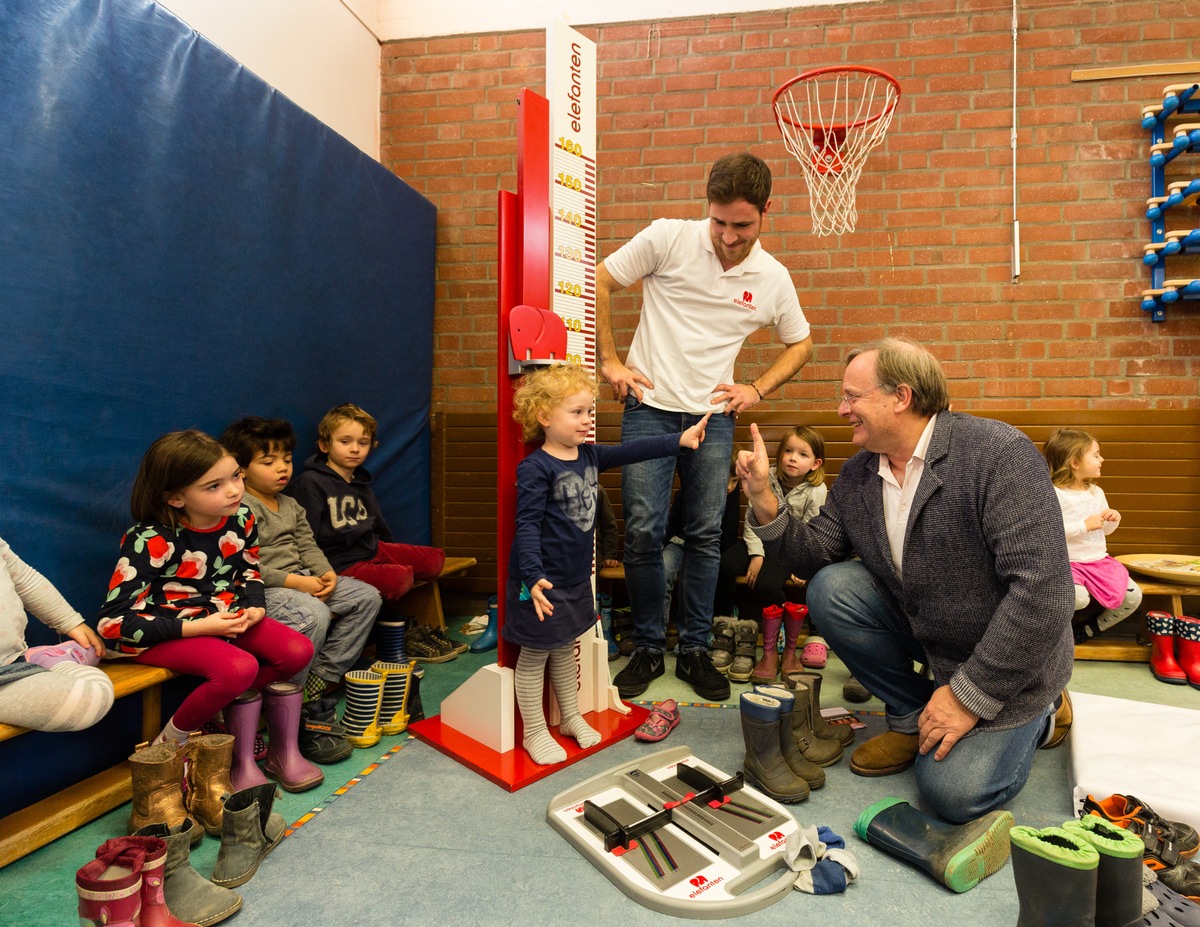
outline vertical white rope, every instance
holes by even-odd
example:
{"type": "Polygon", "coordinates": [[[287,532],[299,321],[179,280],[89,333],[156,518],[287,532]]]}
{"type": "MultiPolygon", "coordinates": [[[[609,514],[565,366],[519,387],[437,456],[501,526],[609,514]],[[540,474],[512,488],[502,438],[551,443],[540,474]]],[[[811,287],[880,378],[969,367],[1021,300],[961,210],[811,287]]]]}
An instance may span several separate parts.
{"type": "Polygon", "coordinates": [[[1017,283],[1020,273],[1020,237],[1017,201],[1017,59],[1018,31],[1017,0],[1013,0],[1012,13],[1012,121],[1010,142],[1012,151],[1012,207],[1013,227],[1012,252],[1012,282],[1017,283]]]}

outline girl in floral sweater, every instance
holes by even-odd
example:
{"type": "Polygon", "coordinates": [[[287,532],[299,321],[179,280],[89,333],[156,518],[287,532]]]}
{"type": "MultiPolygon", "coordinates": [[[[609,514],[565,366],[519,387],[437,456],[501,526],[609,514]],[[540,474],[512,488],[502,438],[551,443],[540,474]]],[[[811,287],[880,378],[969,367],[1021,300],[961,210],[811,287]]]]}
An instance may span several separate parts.
{"type": "Polygon", "coordinates": [[[126,655],[138,662],[204,678],[202,683],[184,700],[155,742],[170,740],[181,743],[245,690],[288,680],[306,668],[313,655],[312,643],[303,635],[265,616],[265,595],[258,569],[258,540],[253,513],[244,504],[241,467],[216,440],[197,430],[168,433],[153,443],[144,456],[132,490],[131,511],[136,524],[126,531],[97,628],[113,656],[126,655]]]}

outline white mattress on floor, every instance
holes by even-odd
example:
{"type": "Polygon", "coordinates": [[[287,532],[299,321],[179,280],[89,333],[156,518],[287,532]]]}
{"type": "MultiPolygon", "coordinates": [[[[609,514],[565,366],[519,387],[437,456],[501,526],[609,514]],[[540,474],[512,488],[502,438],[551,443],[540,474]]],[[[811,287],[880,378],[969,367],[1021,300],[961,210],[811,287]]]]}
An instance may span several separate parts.
{"type": "Polygon", "coordinates": [[[1075,718],[1067,741],[1070,749],[1069,774],[1077,813],[1088,793],[1100,800],[1114,793],[1133,795],[1166,819],[1185,822],[1200,830],[1200,711],[1109,697],[1071,692],[1075,718]]]}

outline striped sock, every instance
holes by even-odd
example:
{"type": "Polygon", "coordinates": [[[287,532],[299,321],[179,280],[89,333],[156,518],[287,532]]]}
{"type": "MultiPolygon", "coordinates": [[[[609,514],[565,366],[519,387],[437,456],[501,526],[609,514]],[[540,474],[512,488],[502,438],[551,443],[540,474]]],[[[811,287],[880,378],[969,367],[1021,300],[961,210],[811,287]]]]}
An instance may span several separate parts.
{"type": "Polygon", "coordinates": [[[566,761],[566,752],[549,733],[542,704],[545,668],[548,652],[523,647],[518,658],[515,674],[515,685],[516,699],[522,718],[524,731],[523,746],[537,765],[550,765],[566,761]]]}

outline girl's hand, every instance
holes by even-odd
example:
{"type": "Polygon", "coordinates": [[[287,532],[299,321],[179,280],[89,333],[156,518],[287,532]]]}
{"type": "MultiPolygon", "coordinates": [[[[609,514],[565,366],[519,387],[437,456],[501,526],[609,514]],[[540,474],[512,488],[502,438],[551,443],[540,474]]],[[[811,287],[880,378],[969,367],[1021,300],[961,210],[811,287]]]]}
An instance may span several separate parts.
{"type": "Polygon", "coordinates": [[[543,591],[545,589],[552,589],[553,585],[547,580],[543,578],[536,583],[534,587],[530,590],[530,597],[534,605],[539,621],[544,621],[547,617],[552,615],[554,608],[553,604],[548,600],[543,591]]]}
{"type": "Polygon", "coordinates": [[[764,559],[762,556],[754,556],[750,558],[746,573],[747,586],[753,589],[754,587],[764,559]]]}
{"type": "Polygon", "coordinates": [[[701,420],[681,434],[679,442],[680,447],[696,450],[704,440],[706,428],[707,424],[713,413],[709,412],[701,420]]]}
{"type": "Polygon", "coordinates": [[[186,638],[200,636],[217,636],[233,639],[250,627],[251,623],[246,619],[244,610],[235,612],[219,612],[205,617],[184,622],[182,628],[182,636],[186,638]]]}
{"type": "Polygon", "coordinates": [[[103,641],[89,625],[81,623],[66,632],[66,636],[82,646],[92,650],[101,658],[105,657],[106,649],[103,641]]]}
{"type": "Polygon", "coordinates": [[[1095,514],[1085,518],[1085,527],[1088,532],[1100,529],[1103,525],[1104,521],[1102,514],[1095,514]]]}
{"type": "Polygon", "coordinates": [[[254,607],[241,610],[240,614],[244,617],[247,622],[246,628],[253,626],[263,619],[266,615],[265,609],[260,607],[254,607]]]}
{"type": "Polygon", "coordinates": [[[1110,508],[1107,508],[1100,513],[1101,519],[1105,522],[1119,522],[1121,518],[1120,512],[1110,508]]]}

